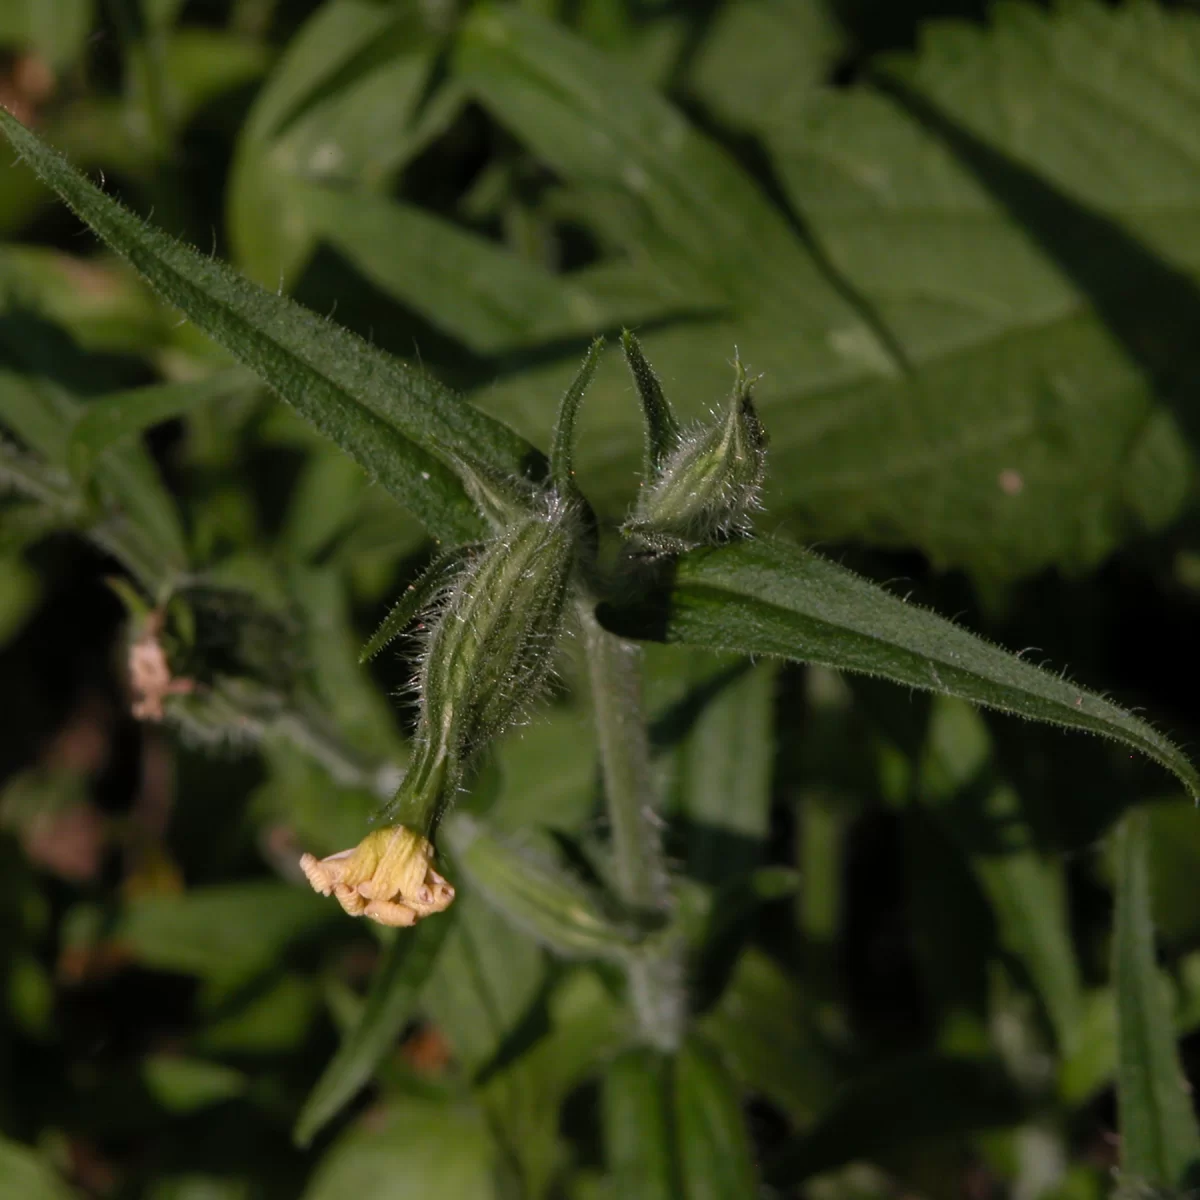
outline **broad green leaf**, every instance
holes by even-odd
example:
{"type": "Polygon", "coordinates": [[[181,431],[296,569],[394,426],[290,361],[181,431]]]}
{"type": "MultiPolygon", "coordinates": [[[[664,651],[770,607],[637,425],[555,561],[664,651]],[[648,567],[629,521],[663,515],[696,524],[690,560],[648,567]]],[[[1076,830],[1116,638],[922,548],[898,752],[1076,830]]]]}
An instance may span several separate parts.
{"type": "Polygon", "coordinates": [[[706,297],[719,306],[784,306],[797,355],[844,374],[846,361],[835,347],[838,339],[867,347],[878,369],[890,369],[887,352],[822,273],[780,213],[725,152],[691,128],[682,115],[635,76],[554,25],[516,7],[479,6],[467,16],[459,33],[456,64],[463,81],[504,124],[518,133],[540,159],[589,195],[590,216],[612,241],[653,264],[653,270],[671,281],[681,294],[706,297]]]}
{"type": "Polygon", "coordinates": [[[618,921],[606,909],[602,898],[545,853],[498,838],[480,821],[465,814],[454,814],[446,821],[442,834],[456,864],[487,901],[510,922],[561,956],[626,960],[646,938],[647,932],[630,922],[618,921]]]}
{"type": "Polygon", "coordinates": [[[818,94],[846,50],[844,34],[837,21],[833,7],[819,0],[745,0],[719,5],[687,72],[687,86],[726,124],[753,130],[769,127],[783,105],[789,109],[818,94]]]}
{"type": "Polygon", "coordinates": [[[765,866],[726,878],[712,892],[696,955],[692,1001],[694,1008],[703,1009],[722,991],[744,945],[752,938],[759,913],[763,906],[794,896],[800,888],[800,873],[793,868],[780,866],[765,866]]]}
{"type": "Polygon", "coordinates": [[[463,403],[428,376],[388,356],[287,299],[256,287],[227,267],[165,236],[104,195],[7,113],[0,113],[0,122],[17,151],[109,246],[129,259],[167,300],[184,310],[194,323],[258,375],[304,416],[352,456],[425,523],[436,536],[458,541],[480,532],[481,523],[459,477],[448,464],[459,454],[505,471],[522,471],[532,450],[507,428],[463,403]]]}
{"type": "Polygon", "coordinates": [[[492,1063],[534,1004],[545,973],[542,951],[528,938],[514,930],[502,916],[490,908],[479,895],[468,894],[465,887],[456,901],[456,925],[423,990],[420,1006],[446,1034],[467,1071],[474,1075],[492,1063]]]}
{"type": "Polygon", "coordinates": [[[279,539],[292,557],[302,561],[316,557],[329,548],[338,534],[348,534],[355,529],[354,517],[359,516],[367,482],[357,464],[331,446],[327,445],[310,453],[294,489],[279,539]]]}
{"type": "Polygon", "coordinates": [[[467,1099],[396,1097],[388,1102],[373,1121],[367,1121],[345,1133],[325,1155],[303,1195],[303,1200],[392,1200],[396,1197],[443,1197],[456,1200],[494,1200],[493,1174],[495,1149],[481,1111],[467,1099]]]}
{"type": "Polygon", "coordinates": [[[1117,885],[1113,955],[1113,975],[1117,1007],[1117,1091],[1121,1138],[1121,1165],[1123,1174],[1153,1187],[1173,1188],[1186,1186],[1200,1164],[1200,1135],[1176,1051],[1174,1028],[1156,968],[1147,853],[1147,817],[1135,811],[1126,816],[1116,832],[1117,885]]]}
{"type": "Polygon", "coordinates": [[[1154,882],[1151,896],[1153,923],[1159,937],[1173,946],[1192,944],[1200,927],[1200,917],[1195,904],[1197,871],[1200,866],[1200,829],[1194,806],[1180,798],[1142,806],[1148,821],[1149,871],[1154,882]]]}
{"type": "Polygon", "coordinates": [[[743,952],[718,1003],[700,1018],[699,1028],[707,1040],[717,1048],[742,1089],[767,1097],[799,1124],[808,1124],[825,1106],[841,1079],[832,1056],[814,1027],[802,988],[758,948],[750,947],[743,952]]]}
{"type": "Polygon", "coordinates": [[[603,1117],[605,1150],[608,1170],[613,1181],[615,1195],[644,1197],[648,1200],[667,1200],[678,1195],[670,1116],[670,1063],[654,1050],[639,1049],[629,1051],[615,1060],[605,1074],[603,1086],[603,1117]]]}
{"type": "Polygon", "coordinates": [[[244,1073],[233,1068],[202,1059],[181,1057],[167,1053],[148,1056],[142,1064],[141,1075],[145,1086],[163,1108],[174,1114],[189,1113],[241,1095],[246,1091],[249,1080],[244,1073]]]}
{"type": "Polygon", "coordinates": [[[523,1194],[533,1196],[553,1194],[551,1190],[570,1149],[562,1135],[562,1109],[567,1097],[588,1079],[598,1074],[617,1052],[629,1044],[632,1034],[628,1013],[608,988],[587,968],[577,968],[558,977],[542,1011],[537,1011],[537,1029],[526,1025],[526,1038],[514,1042],[514,1052],[505,1064],[489,1074],[478,1093],[505,1150],[516,1165],[523,1194]]]}
{"type": "Polygon", "coordinates": [[[734,1083],[717,1056],[701,1041],[692,1037],[681,1049],[674,1060],[673,1126],[682,1194],[690,1200],[737,1200],[757,1194],[758,1184],[753,1154],[734,1083]]]}
{"type": "MultiPolygon", "coordinates": [[[[1185,85],[1199,39],[1197,15],[1144,4],[1113,8],[1088,1],[1046,15],[1032,6],[999,6],[994,30],[930,25],[921,54],[903,70],[906,84],[993,155],[970,161],[920,115],[866,85],[814,95],[803,79],[761,117],[774,167],[829,270],[909,370],[889,372],[865,353],[861,326],[837,322],[825,342],[847,352],[838,372],[793,336],[790,306],[747,301],[714,320],[645,333],[646,352],[681,408],[709,398],[734,344],[765,377],[755,396],[772,443],[765,501],[771,520],[807,541],[853,537],[887,545],[917,545],[939,565],[961,565],[984,580],[1017,578],[1056,563],[1077,570],[1094,566],[1131,536],[1168,525],[1185,503],[1193,467],[1181,430],[1197,440],[1184,380],[1197,364],[1200,180],[1192,150],[1198,102],[1185,85]],[[1092,64],[1108,73],[1098,94],[1092,64]]],[[[594,393],[598,435],[579,460],[586,491],[605,512],[627,503],[640,440],[613,372],[600,372],[594,393]]],[[[513,68],[510,82],[493,54],[478,90],[498,116],[587,196],[578,206],[592,226],[627,234],[633,219],[592,213],[591,176],[551,136],[559,124],[538,129],[540,109],[519,99],[529,82],[513,68]]],[[[502,381],[481,396],[488,409],[532,430],[527,397],[564,386],[566,363],[502,381]]],[[[612,166],[597,204],[638,208],[642,197],[612,166]]],[[[567,102],[548,88],[539,99],[555,113],[567,102]]],[[[573,142],[582,158],[589,130],[582,121],[573,142]]]]}
{"type": "Polygon", "coordinates": [[[811,535],[918,540],[937,557],[995,576],[1025,574],[1055,561],[1089,567],[1137,528],[1158,528],[1179,512],[1192,470],[1176,424],[1196,436],[1177,384],[1197,363],[1200,185],[1195,136],[1200,99],[1187,84],[1200,40],[1197,16],[1145,3],[1114,8],[1087,0],[1047,12],[1030,4],[996,6],[991,29],[930,25],[916,56],[883,65],[916,99],[916,105],[866,87],[775,107],[767,137],[781,180],[833,263],[880,315],[915,370],[894,386],[848,390],[822,398],[804,423],[780,428],[775,453],[795,460],[789,500],[819,514],[811,535]],[[865,413],[872,413],[870,437],[861,436],[865,413]]]}
{"type": "Polygon", "coordinates": [[[303,1147],[354,1097],[374,1072],[416,1010],[420,992],[434,965],[455,918],[453,907],[437,919],[420,922],[413,930],[398,930],[376,968],[360,1018],[345,1039],[307,1099],[295,1126],[294,1138],[303,1147]]]}
{"type": "Polygon", "coordinates": [[[681,796],[687,827],[689,873],[715,885],[756,865],[769,828],[773,754],[773,695],[777,673],[774,663],[760,664],[727,684],[700,714],[683,750],[681,796]]]}
{"type": "Polygon", "coordinates": [[[1109,701],[989,643],[931,611],[907,603],[857,575],[813,553],[779,541],[765,539],[691,551],[667,569],[667,580],[638,601],[600,607],[600,618],[611,630],[625,635],[745,653],[771,655],[879,676],[909,687],[964,699],[982,706],[1107,737],[1140,752],[1175,774],[1194,797],[1200,797],[1200,776],[1182,752],[1146,722],[1109,701]]]}
{"type": "Polygon", "coordinates": [[[233,394],[243,394],[258,387],[257,379],[239,370],[225,370],[200,380],[153,385],[125,392],[112,393],[91,401],[78,414],[71,426],[66,454],[68,466],[76,482],[82,485],[91,476],[94,464],[113,446],[130,441],[154,425],[184,415],[194,407],[233,394]]]}
{"type": "Polygon", "coordinates": [[[995,1062],[927,1055],[914,1055],[875,1067],[837,1092],[832,1103],[816,1124],[786,1145],[767,1166],[768,1180],[777,1186],[791,1185],[849,1162],[867,1160],[896,1151],[909,1152],[923,1140],[941,1140],[1015,1125],[1022,1119],[1026,1105],[1014,1085],[995,1062]]]}
{"type": "Polygon", "coordinates": [[[207,886],[176,895],[148,896],[131,901],[118,920],[111,936],[140,963],[154,969],[218,978],[245,977],[275,964],[283,947],[324,930],[339,918],[335,907],[305,888],[264,881],[207,886]]]}
{"type": "Polygon", "coordinates": [[[71,1200],[76,1194],[31,1147],[0,1137],[0,1200],[71,1200]]]}

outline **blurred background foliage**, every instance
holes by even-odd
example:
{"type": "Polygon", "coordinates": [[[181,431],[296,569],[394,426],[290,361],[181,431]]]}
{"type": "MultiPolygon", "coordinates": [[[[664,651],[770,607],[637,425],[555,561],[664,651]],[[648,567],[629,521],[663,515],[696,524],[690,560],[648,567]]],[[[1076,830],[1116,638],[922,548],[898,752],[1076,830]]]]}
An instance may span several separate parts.
{"type": "MultiPolygon", "coordinates": [[[[1192,747],[1200,724],[1191,678],[1200,612],[1194,456],[1200,412],[1200,19],[1185,6],[832,0],[536,0],[493,6],[434,0],[0,0],[0,101],[153,222],[428,368],[544,446],[557,399],[593,333],[636,327],[674,402],[695,417],[724,394],[734,345],[755,371],[772,453],[764,529],[798,539],[1136,706],[1192,747]]],[[[292,1132],[322,1071],[361,1013],[387,941],[304,889],[295,860],[356,843],[407,759],[409,657],[385,654],[369,673],[355,663],[362,637],[430,553],[419,525],[97,246],[24,167],[4,165],[0,185],[0,662],[0,1196],[227,1200],[621,1196],[638,1173],[636,1126],[655,1065],[634,1049],[614,977],[602,966],[557,961],[465,887],[411,1020],[355,1068],[371,1085],[303,1147],[292,1132]],[[131,578],[145,596],[175,591],[170,634],[206,691],[177,729],[134,719],[125,662],[131,578]]],[[[690,986],[699,1036],[675,1070],[675,1172],[661,1194],[1094,1200],[1109,1191],[1115,1146],[1111,826],[1132,805],[1146,812],[1162,983],[1192,1077],[1200,1068],[1200,823],[1163,775],[1113,748],[862,680],[655,648],[648,657],[654,730],[684,908],[714,906],[690,986]]],[[[567,653],[553,704],[493,752],[465,806],[586,868],[598,821],[595,754],[577,662],[567,653]]],[[[605,516],[620,517],[636,491],[640,416],[616,355],[608,356],[581,419],[580,475],[605,516]]]]}

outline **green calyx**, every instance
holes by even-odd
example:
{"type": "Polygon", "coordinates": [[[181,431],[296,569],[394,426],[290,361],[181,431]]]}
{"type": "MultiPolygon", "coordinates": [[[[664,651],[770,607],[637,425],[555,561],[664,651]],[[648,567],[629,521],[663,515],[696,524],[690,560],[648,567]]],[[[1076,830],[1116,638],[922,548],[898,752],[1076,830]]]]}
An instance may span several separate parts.
{"type": "Polygon", "coordinates": [[[509,728],[538,696],[550,672],[553,653],[562,628],[576,540],[576,512],[570,504],[550,492],[539,510],[517,521],[483,549],[453,580],[432,622],[419,679],[418,753],[397,795],[393,810],[398,819],[415,828],[434,828],[476,751],[509,728]]]}
{"type": "Polygon", "coordinates": [[[652,461],[650,476],[641,492],[635,511],[623,531],[645,548],[661,553],[672,553],[750,533],[752,514],[757,510],[765,472],[767,439],[752,399],[753,379],[748,377],[740,360],[735,359],[735,385],[724,414],[712,424],[690,431],[672,429],[669,446],[652,461]]]}

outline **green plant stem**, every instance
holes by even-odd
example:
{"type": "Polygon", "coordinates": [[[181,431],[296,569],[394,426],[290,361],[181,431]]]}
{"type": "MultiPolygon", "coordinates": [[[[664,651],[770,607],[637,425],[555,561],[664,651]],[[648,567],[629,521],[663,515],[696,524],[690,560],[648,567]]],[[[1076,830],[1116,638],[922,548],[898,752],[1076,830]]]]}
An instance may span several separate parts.
{"type": "MultiPolygon", "coordinates": [[[[662,912],[670,903],[669,879],[662,855],[648,732],[642,704],[642,654],[636,645],[607,633],[596,620],[591,603],[585,599],[578,604],[587,661],[613,851],[613,884],[622,901],[634,910],[662,912]]],[[[631,1000],[643,1039],[662,1050],[673,1051],[681,1044],[685,1013],[681,945],[676,935],[669,931],[629,958],[628,979],[631,1000]]]]}

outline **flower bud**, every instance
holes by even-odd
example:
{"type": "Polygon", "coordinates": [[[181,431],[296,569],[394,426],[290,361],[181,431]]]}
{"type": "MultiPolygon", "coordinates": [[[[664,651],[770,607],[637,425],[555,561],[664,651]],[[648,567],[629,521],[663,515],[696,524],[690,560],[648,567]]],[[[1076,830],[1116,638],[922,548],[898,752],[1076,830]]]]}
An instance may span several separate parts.
{"type": "Polygon", "coordinates": [[[573,557],[575,513],[569,504],[553,494],[544,501],[541,510],[516,522],[458,574],[431,625],[419,680],[421,701],[416,758],[396,798],[395,811],[400,820],[424,829],[434,825],[473,753],[513,724],[538,694],[550,670],[552,655],[562,627],[573,557]]]}
{"type": "Polygon", "coordinates": [[[750,531],[750,517],[758,505],[765,469],[766,436],[752,401],[753,380],[748,379],[740,361],[735,361],[736,381],[725,416],[710,426],[679,434],[673,447],[659,462],[641,494],[633,517],[625,524],[625,532],[652,549],[667,554],[750,531]]]}
{"type": "Polygon", "coordinates": [[[334,895],[347,913],[354,916],[364,915],[382,924],[392,926],[410,926],[427,915],[445,910],[455,897],[455,889],[433,869],[434,848],[426,838],[401,825],[372,831],[356,847],[319,860],[310,854],[302,855],[300,865],[313,888],[322,895],[334,895]]]}

